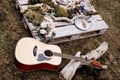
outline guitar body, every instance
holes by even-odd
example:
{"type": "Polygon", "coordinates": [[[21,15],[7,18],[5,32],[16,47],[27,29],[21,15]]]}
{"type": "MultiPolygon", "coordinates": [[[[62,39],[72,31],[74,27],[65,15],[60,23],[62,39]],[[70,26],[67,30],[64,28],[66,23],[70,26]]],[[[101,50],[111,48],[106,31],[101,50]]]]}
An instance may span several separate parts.
{"type": "Polygon", "coordinates": [[[15,53],[15,63],[18,68],[24,71],[32,71],[42,69],[53,70],[51,71],[57,70],[59,65],[60,65],[62,58],[58,56],[54,56],[51,52],[56,52],[61,53],[61,49],[58,46],[54,45],[48,45],[41,42],[37,40],[32,38],[26,37],[27,38],[23,38],[19,40],[16,46],[15,53]]]}

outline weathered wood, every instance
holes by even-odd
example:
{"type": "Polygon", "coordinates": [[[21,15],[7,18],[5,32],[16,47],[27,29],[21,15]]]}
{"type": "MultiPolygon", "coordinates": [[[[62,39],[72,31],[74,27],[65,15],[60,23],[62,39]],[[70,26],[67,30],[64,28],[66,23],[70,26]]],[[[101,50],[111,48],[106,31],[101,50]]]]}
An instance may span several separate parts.
{"type": "Polygon", "coordinates": [[[95,59],[95,60],[101,57],[108,49],[108,43],[107,42],[103,42],[97,49],[93,50],[82,57],[87,57],[89,59],[95,59]]]}
{"type": "MultiPolygon", "coordinates": [[[[61,74],[62,74],[65,80],[71,80],[75,73],[78,67],[80,66],[81,62],[75,60],[71,60],[62,70],[60,73],[61,74]]],[[[81,52],[77,52],[75,56],[80,57],[81,52]]],[[[60,75],[60,77],[61,77],[61,76],[60,75]]]]}
{"type": "Polygon", "coordinates": [[[79,18],[85,19],[89,18],[89,16],[81,15],[76,15],[71,19],[70,19],[67,17],[56,17],[49,14],[55,21],[65,21],[69,23],[74,23],[75,20],[79,18]]]}
{"type": "MultiPolygon", "coordinates": [[[[73,76],[74,76],[77,69],[84,65],[87,65],[85,64],[84,64],[81,62],[75,60],[71,60],[62,70],[60,73],[60,75],[62,75],[63,76],[65,80],[71,80],[73,76]]],[[[103,42],[97,49],[93,50],[87,54],[86,55],[82,55],[82,57],[85,57],[89,59],[93,59],[94,57],[95,60],[101,57],[108,49],[108,43],[107,42],[103,42]]],[[[101,69],[107,69],[107,66],[106,65],[102,65],[101,69]]],[[[78,53],[74,56],[80,56],[80,52],[76,52],[78,53]]],[[[95,66],[92,66],[90,67],[94,67],[95,66]]],[[[89,65],[88,64],[88,66],[89,66],[89,65]]],[[[95,67],[95,68],[96,68],[97,67],[95,67]]]]}
{"type": "MultiPolygon", "coordinates": [[[[55,40],[49,43],[54,44],[55,44],[68,41],[79,39],[89,37],[103,34],[108,27],[108,25],[102,20],[100,19],[102,19],[99,15],[95,15],[90,17],[94,19],[94,21],[96,22],[91,22],[89,23],[90,27],[89,30],[83,31],[79,29],[78,30],[74,24],[70,24],[70,25],[67,23],[63,23],[66,25],[62,26],[60,26],[58,25],[63,25],[62,24],[62,21],[61,23],[59,22],[55,22],[56,27],[55,28],[54,31],[56,34],[54,38],[55,40]],[[93,18],[96,18],[94,16],[98,17],[95,19],[93,18]],[[94,34],[93,32],[94,30],[94,34]],[[91,33],[92,31],[92,35],[91,33]],[[59,26],[59,27],[57,27],[58,26],[59,26]],[[58,40],[59,39],[61,40],[58,40]]],[[[37,37],[33,31],[34,30],[38,28],[39,27],[37,27],[31,23],[29,22],[28,22],[27,18],[23,15],[25,17],[23,17],[25,21],[24,23],[26,24],[25,27],[27,25],[30,30],[31,33],[33,37],[38,39],[39,40],[40,40],[38,35],[37,37]]],[[[89,21],[91,20],[90,18],[89,21]]]]}
{"type": "MultiPolygon", "coordinates": [[[[89,17],[86,18],[88,19],[86,19],[89,25],[90,26],[88,30],[83,31],[83,30],[77,28],[74,24],[74,20],[79,17],[80,18],[84,18],[85,20],[85,16],[76,16],[72,19],[55,17],[52,18],[55,20],[55,25],[56,27],[54,31],[56,34],[54,38],[54,41],[49,42],[52,44],[55,44],[63,42],[70,41],[83,38],[94,36],[100,35],[106,33],[104,32],[108,29],[108,25],[105,22],[101,17],[100,15],[93,15],[89,17]],[[63,20],[65,21],[60,21],[63,20]]],[[[40,4],[30,5],[28,4],[28,0],[16,0],[16,8],[18,8],[19,7],[21,12],[23,13],[24,11],[28,9],[28,7],[37,7],[41,6],[40,4]]],[[[27,25],[30,30],[30,33],[31,31],[33,37],[39,40],[40,40],[38,35],[37,37],[35,33],[35,32],[32,31],[39,27],[37,27],[31,23],[27,21],[29,20],[26,19],[26,17],[24,17],[25,19],[26,23],[24,25],[26,26],[27,25]]],[[[93,10],[93,12],[95,12],[97,11],[93,8],[95,7],[91,5],[89,1],[90,0],[84,0],[85,3],[86,1],[87,6],[85,7],[90,8],[94,9],[93,10]]],[[[54,1],[56,0],[52,0],[54,1]]],[[[24,13],[23,15],[24,16],[24,13]]]]}
{"type": "Polygon", "coordinates": [[[89,23],[90,27],[88,30],[84,31],[77,28],[76,27],[75,25],[69,25],[61,27],[56,28],[55,31],[56,35],[55,38],[58,38],[68,36],[79,34],[90,32],[99,30],[106,29],[108,28],[108,24],[107,26],[106,24],[102,19],[101,21],[97,21],[94,23],[89,23]]]}
{"type": "Polygon", "coordinates": [[[28,4],[29,0],[15,0],[20,4],[18,5],[23,5],[28,4]]]}
{"type": "MultiPolygon", "coordinates": [[[[92,60],[93,59],[97,60],[98,59],[108,50],[108,43],[107,42],[103,42],[97,49],[93,50],[85,55],[81,56],[85,58],[86,56],[87,58],[92,60]]],[[[102,65],[102,68],[100,69],[107,69],[107,66],[106,65],[102,65]]],[[[93,67],[93,66],[92,65],[92,67],[93,67]]],[[[95,66],[95,68],[96,68],[96,67],[95,66]]]]}

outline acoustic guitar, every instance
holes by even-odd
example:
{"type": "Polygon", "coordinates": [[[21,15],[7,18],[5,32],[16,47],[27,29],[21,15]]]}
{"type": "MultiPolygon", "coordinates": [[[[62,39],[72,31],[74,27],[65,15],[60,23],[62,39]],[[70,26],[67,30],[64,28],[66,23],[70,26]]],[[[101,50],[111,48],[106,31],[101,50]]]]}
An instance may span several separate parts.
{"type": "Polygon", "coordinates": [[[87,59],[88,58],[79,57],[71,56],[73,55],[62,54],[61,49],[56,45],[52,45],[48,44],[50,45],[41,42],[33,38],[25,37],[27,38],[23,38],[19,40],[16,46],[15,53],[15,63],[18,68],[24,71],[32,71],[41,69],[45,69],[53,71],[57,70],[59,65],[61,64],[62,58],[73,59],[80,61],[84,64],[84,63],[87,64],[85,63],[91,64],[91,60],[87,59]]]}

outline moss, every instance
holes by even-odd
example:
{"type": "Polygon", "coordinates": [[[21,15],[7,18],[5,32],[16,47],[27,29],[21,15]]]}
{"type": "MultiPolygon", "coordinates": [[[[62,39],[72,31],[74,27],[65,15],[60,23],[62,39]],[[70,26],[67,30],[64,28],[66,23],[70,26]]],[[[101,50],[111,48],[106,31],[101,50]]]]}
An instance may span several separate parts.
{"type": "Polygon", "coordinates": [[[68,11],[61,5],[53,5],[55,4],[51,1],[53,0],[29,0],[29,4],[43,3],[48,5],[53,8],[55,8],[55,14],[56,12],[55,16],[58,17],[68,17],[68,11]]]}
{"type": "Polygon", "coordinates": [[[43,21],[44,17],[44,14],[40,8],[30,8],[26,11],[25,15],[28,19],[28,21],[33,23],[35,25],[41,25],[39,24],[43,21]]]}

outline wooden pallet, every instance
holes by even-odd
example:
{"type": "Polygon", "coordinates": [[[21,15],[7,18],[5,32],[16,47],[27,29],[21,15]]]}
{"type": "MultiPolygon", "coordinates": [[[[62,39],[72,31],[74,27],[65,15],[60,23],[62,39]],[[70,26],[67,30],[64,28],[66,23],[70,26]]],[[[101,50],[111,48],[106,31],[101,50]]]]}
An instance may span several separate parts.
{"type": "MultiPolygon", "coordinates": [[[[92,15],[89,20],[94,20],[94,22],[87,23],[91,26],[90,27],[89,30],[84,31],[79,29],[73,24],[65,26],[56,27],[55,30],[56,36],[55,34],[54,41],[49,42],[52,44],[55,44],[68,41],[79,39],[88,37],[100,35],[105,33],[108,28],[108,26],[105,22],[101,17],[100,15],[92,15]]],[[[26,28],[30,28],[29,29],[33,37],[39,40],[40,40],[39,36],[35,36],[37,35],[32,31],[37,28],[37,27],[32,24],[33,23],[28,22],[27,18],[23,15],[24,16],[23,18],[23,22],[26,28]]],[[[16,8],[20,8],[20,10],[24,10],[22,9],[26,10],[28,7],[28,0],[16,0],[16,8]]],[[[56,26],[60,26],[57,24],[62,24],[59,22],[60,23],[56,22],[55,22],[56,26]]],[[[96,11],[95,8],[94,11],[96,11]]],[[[65,22],[64,24],[66,24],[65,22]]]]}

